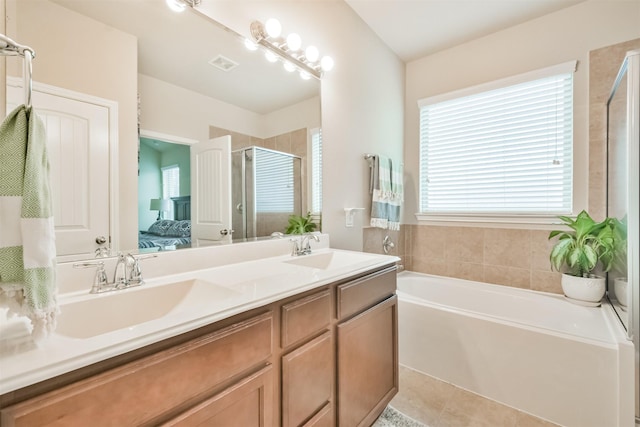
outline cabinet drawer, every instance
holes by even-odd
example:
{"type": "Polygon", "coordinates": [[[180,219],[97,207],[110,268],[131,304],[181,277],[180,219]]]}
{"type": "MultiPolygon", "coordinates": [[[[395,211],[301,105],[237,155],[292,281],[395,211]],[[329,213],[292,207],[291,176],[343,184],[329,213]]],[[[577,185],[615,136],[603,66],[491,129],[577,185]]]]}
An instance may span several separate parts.
{"type": "Polygon", "coordinates": [[[268,312],[161,352],[124,365],[54,391],[9,407],[1,411],[3,426],[25,426],[44,425],[57,426],[80,425],[99,425],[104,422],[113,425],[136,425],[149,424],[189,401],[195,402],[216,386],[236,375],[267,360],[272,352],[272,313],[268,312]]]}
{"type": "Polygon", "coordinates": [[[282,419],[284,427],[299,426],[317,412],[326,406],[332,400],[334,369],[334,354],[330,331],[282,357],[282,419]]]}
{"type": "Polygon", "coordinates": [[[285,348],[326,328],[331,323],[331,296],[329,290],[325,290],[282,306],[282,347],[285,348]]]}
{"type": "Polygon", "coordinates": [[[255,374],[240,381],[170,421],[162,426],[209,426],[268,427],[272,425],[273,416],[272,412],[274,404],[273,397],[273,375],[271,366],[267,366],[255,374]]]}
{"type": "Polygon", "coordinates": [[[337,307],[338,319],[343,319],[359,312],[394,294],[396,290],[396,282],[397,278],[396,267],[392,268],[337,286],[337,307]]]}

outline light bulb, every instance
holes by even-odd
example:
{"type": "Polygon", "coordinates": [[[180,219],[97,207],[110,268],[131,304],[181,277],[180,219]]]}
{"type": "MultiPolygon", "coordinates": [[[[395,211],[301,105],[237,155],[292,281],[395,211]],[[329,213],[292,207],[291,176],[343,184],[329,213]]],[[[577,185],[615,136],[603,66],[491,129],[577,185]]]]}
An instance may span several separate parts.
{"type": "Polygon", "coordinates": [[[271,18],[266,21],[265,25],[265,29],[269,37],[276,38],[280,36],[282,30],[282,26],[278,20],[274,18],[271,18]]]}
{"type": "Polygon", "coordinates": [[[315,62],[317,61],[319,57],[319,53],[318,49],[314,46],[308,46],[305,51],[305,56],[307,60],[311,62],[315,62]]]}
{"type": "Polygon", "coordinates": [[[266,51],[265,54],[265,58],[270,62],[276,62],[278,58],[277,57],[275,54],[269,51],[266,51]]]}
{"type": "Polygon", "coordinates": [[[174,12],[179,12],[177,13],[184,11],[186,7],[186,4],[179,0],[166,0],[166,3],[169,8],[174,12]]]}
{"type": "Polygon", "coordinates": [[[292,64],[290,62],[286,61],[283,66],[286,71],[291,72],[295,71],[296,67],[292,64]]]}
{"type": "Polygon", "coordinates": [[[302,44],[301,39],[299,35],[295,33],[292,33],[287,36],[286,40],[287,46],[291,51],[296,51],[300,49],[302,44]]]}
{"type": "Polygon", "coordinates": [[[321,67],[323,71],[330,71],[334,66],[334,62],[332,58],[328,56],[324,56],[321,60],[321,67]]]}
{"type": "Polygon", "coordinates": [[[311,76],[310,75],[308,72],[304,71],[300,71],[299,76],[304,80],[309,80],[311,76]]]}
{"type": "Polygon", "coordinates": [[[249,50],[252,51],[253,51],[257,50],[257,46],[254,42],[249,39],[245,39],[244,42],[245,47],[249,50]]]}

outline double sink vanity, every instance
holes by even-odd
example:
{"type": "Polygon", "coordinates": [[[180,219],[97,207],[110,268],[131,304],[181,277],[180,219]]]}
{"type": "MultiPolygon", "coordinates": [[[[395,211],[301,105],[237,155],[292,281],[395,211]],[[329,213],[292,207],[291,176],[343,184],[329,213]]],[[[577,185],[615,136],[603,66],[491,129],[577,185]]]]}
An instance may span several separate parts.
{"type": "Polygon", "coordinates": [[[3,322],[0,341],[0,413],[2,426],[75,425],[358,426],[370,426],[398,390],[396,257],[330,249],[327,235],[323,235],[310,254],[292,257],[287,239],[249,242],[243,244],[162,253],[141,262],[146,282],[141,286],[90,295],[93,273],[61,264],[58,271],[60,313],[56,332],[38,347],[29,339],[24,319],[3,322]]]}

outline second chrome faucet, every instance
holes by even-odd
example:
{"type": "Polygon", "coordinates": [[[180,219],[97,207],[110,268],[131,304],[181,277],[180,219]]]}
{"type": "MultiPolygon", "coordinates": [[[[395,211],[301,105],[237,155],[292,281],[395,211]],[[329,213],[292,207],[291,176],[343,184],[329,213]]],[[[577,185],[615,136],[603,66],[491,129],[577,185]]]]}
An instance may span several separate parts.
{"type": "Polygon", "coordinates": [[[293,237],[291,238],[292,246],[292,256],[296,256],[307,255],[311,253],[310,238],[317,242],[321,242],[320,241],[319,235],[310,233],[311,234],[304,234],[297,238],[293,237]]]}

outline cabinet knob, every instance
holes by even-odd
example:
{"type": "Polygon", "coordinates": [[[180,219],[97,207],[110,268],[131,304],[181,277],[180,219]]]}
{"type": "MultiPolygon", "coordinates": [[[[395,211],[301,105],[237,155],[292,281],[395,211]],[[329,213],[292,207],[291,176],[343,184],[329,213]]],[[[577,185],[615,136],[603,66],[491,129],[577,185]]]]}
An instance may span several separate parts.
{"type": "Polygon", "coordinates": [[[106,243],[107,241],[106,237],[104,236],[97,236],[95,240],[96,243],[101,245],[106,243]]]}

